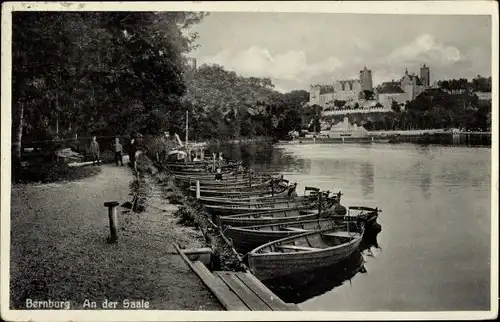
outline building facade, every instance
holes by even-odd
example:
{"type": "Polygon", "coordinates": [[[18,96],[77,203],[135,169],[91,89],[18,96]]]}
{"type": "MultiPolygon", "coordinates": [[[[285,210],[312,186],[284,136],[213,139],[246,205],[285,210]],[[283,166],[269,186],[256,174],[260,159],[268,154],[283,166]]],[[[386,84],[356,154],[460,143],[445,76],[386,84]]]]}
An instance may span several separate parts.
{"type": "Polygon", "coordinates": [[[363,86],[359,80],[353,79],[355,80],[342,80],[334,82],[334,96],[335,100],[346,101],[358,101],[360,94],[362,90],[363,86]]]}
{"type": "Polygon", "coordinates": [[[341,80],[334,81],[332,85],[310,85],[310,98],[309,105],[313,105],[315,104],[320,105],[324,108],[333,107],[333,101],[359,102],[359,100],[363,97],[362,92],[365,90],[373,92],[372,72],[365,65],[364,69],[359,72],[359,79],[341,80]]]}
{"type": "Polygon", "coordinates": [[[334,90],[333,86],[329,85],[311,85],[310,90],[309,105],[319,105],[325,108],[330,105],[333,105],[334,97],[334,90]]]}
{"type": "Polygon", "coordinates": [[[360,71],[360,81],[362,88],[361,88],[364,92],[365,90],[368,91],[373,92],[372,72],[370,71],[372,70],[368,70],[366,66],[365,66],[363,70],[360,71]]]}
{"type": "Polygon", "coordinates": [[[314,85],[310,87],[310,98],[309,105],[319,105],[326,109],[333,110],[340,108],[334,105],[335,101],[342,101],[346,102],[347,106],[353,106],[355,103],[358,107],[371,109],[374,101],[379,103],[385,109],[390,109],[394,101],[401,104],[414,100],[418,95],[430,87],[430,68],[424,64],[420,69],[420,77],[413,73],[410,74],[406,68],[402,78],[398,81],[385,82],[375,90],[373,89],[372,71],[365,66],[359,73],[359,79],[343,80],[337,80],[332,85],[314,85]],[[367,101],[363,94],[364,90],[374,93],[374,100],[367,101]]]}

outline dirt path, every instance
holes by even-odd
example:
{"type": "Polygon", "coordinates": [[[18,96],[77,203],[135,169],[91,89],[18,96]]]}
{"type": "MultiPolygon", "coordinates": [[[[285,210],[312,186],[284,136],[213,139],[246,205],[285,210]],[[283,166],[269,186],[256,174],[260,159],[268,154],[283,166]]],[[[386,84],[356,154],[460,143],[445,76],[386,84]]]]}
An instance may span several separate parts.
{"type": "Polygon", "coordinates": [[[109,234],[107,209],[103,206],[103,202],[115,200],[121,203],[133,199],[129,195],[129,185],[133,178],[130,168],[104,165],[100,175],[77,182],[40,185],[19,185],[12,188],[11,225],[11,308],[21,309],[26,307],[26,300],[71,301],[71,309],[81,309],[86,300],[95,301],[99,310],[104,299],[117,301],[119,310],[124,299],[149,301],[149,308],[156,309],[195,310],[220,310],[221,306],[178,255],[174,254],[170,244],[176,241],[177,230],[172,221],[172,212],[157,211],[152,208],[144,214],[120,214],[119,243],[107,244],[106,239],[109,234]]]}

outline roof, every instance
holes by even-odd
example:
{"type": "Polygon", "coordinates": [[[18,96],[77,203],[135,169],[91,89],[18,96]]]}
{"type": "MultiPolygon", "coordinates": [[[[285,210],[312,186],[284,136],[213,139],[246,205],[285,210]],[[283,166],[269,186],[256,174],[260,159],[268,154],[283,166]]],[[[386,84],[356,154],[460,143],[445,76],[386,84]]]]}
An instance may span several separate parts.
{"type": "Polygon", "coordinates": [[[404,93],[404,92],[399,85],[399,84],[391,82],[387,82],[389,83],[384,83],[383,82],[382,87],[378,92],[380,94],[393,94],[404,93]]]}
{"type": "Polygon", "coordinates": [[[411,81],[415,80],[416,85],[423,85],[423,84],[421,80],[417,75],[407,74],[402,78],[403,81],[404,77],[408,77],[410,80],[411,81]]]}

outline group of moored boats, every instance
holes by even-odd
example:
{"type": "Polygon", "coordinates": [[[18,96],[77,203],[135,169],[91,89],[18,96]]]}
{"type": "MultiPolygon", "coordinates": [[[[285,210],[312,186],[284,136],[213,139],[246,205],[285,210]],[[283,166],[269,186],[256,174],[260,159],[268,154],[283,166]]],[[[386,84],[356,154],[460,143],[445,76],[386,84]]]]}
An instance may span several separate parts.
{"type": "Polygon", "coordinates": [[[333,193],[313,187],[305,187],[303,196],[297,194],[297,183],[291,183],[282,176],[264,173],[257,173],[244,169],[240,162],[210,161],[209,160],[186,162],[170,162],[165,165],[178,185],[183,187],[190,195],[197,198],[218,225],[237,251],[248,256],[248,262],[251,272],[260,279],[265,280],[333,265],[349,257],[359,246],[366,231],[378,226],[375,225],[380,209],[362,206],[353,206],[345,207],[341,205],[341,192],[333,193]]]}

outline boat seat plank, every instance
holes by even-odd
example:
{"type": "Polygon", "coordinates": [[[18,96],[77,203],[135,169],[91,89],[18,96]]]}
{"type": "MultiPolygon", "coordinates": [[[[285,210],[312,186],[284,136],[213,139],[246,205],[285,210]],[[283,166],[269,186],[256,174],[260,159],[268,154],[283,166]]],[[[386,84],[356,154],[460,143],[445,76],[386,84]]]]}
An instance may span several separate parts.
{"type": "Polygon", "coordinates": [[[284,249],[299,250],[308,251],[312,251],[321,250],[320,248],[316,248],[300,246],[284,245],[278,245],[277,248],[284,249]]]}
{"type": "Polygon", "coordinates": [[[224,306],[227,310],[234,311],[249,311],[249,309],[241,299],[237,296],[221,281],[214,277],[214,275],[207,269],[203,263],[199,261],[195,261],[193,265],[197,274],[209,288],[224,306]]]}
{"type": "Polygon", "coordinates": [[[299,228],[291,227],[282,227],[283,230],[286,230],[300,232],[306,232],[307,230],[299,228]]]}
{"type": "Polygon", "coordinates": [[[249,273],[236,273],[236,276],[250,289],[264,302],[274,311],[297,311],[300,309],[294,304],[288,304],[283,301],[277,296],[273,293],[261,282],[256,277],[249,273]]]}
{"type": "Polygon", "coordinates": [[[343,237],[348,238],[352,237],[357,233],[342,231],[338,231],[340,232],[325,233],[323,234],[324,236],[337,237],[343,237]]]}
{"type": "Polygon", "coordinates": [[[217,271],[215,274],[243,301],[251,310],[256,311],[271,311],[271,307],[270,307],[263,301],[250,289],[238,278],[234,272],[217,271]]]}

